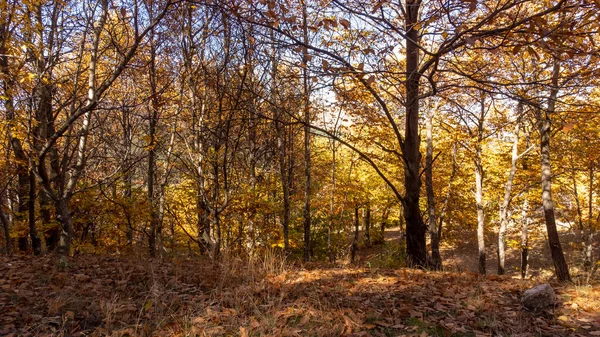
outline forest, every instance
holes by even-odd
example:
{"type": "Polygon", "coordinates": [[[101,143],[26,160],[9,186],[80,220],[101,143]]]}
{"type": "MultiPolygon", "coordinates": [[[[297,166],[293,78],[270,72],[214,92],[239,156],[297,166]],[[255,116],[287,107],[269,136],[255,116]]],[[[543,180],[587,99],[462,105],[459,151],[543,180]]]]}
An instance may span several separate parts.
{"type": "Polygon", "coordinates": [[[600,0],[0,0],[0,244],[0,336],[371,336],[600,336],[600,121],[600,0]],[[549,283],[553,301],[549,308],[531,307],[524,300],[527,288],[549,283]]]}

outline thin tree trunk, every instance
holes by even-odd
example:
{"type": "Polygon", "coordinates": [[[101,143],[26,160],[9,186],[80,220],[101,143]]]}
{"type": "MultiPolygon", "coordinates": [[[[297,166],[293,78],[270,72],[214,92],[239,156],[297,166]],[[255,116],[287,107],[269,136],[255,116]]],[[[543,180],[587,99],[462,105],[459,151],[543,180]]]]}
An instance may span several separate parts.
{"type": "Polygon", "coordinates": [[[367,207],[366,208],[364,217],[365,231],[364,236],[365,234],[365,243],[366,247],[371,247],[371,239],[370,235],[371,221],[371,208],[370,203],[367,203],[367,207]]]}
{"type": "MultiPolygon", "coordinates": [[[[69,169],[67,182],[57,202],[57,210],[60,214],[60,222],[62,227],[59,243],[58,253],[62,255],[69,255],[73,236],[73,227],[69,204],[74,191],[85,166],[87,142],[91,124],[92,110],[88,110],[84,115],[82,124],[77,142],[76,155],[76,162],[75,166],[69,169]]],[[[97,100],[96,86],[97,68],[97,64],[99,56],[99,47],[101,35],[108,16],[108,0],[101,0],[101,14],[97,26],[94,26],[94,21],[89,22],[94,32],[88,72],[88,90],[87,105],[91,105],[97,100]]],[[[51,116],[48,120],[53,120],[51,116]]]]}
{"type": "Polygon", "coordinates": [[[560,66],[559,61],[555,58],[552,79],[552,85],[548,102],[547,111],[543,112],[541,109],[537,109],[540,138],[541,172],[542,200],[545,222],[547,230],[549,246],[555,269],[556,275],[559,281],[570,281],[569,269],[564,256],[559,237],[556,224],[554,207],[551,188],[552,182],[552,177],[550,159],[551,116],[555,111],[555,105],[559,89],[558,84],[558,80],[560,73],[560,66]]]}
{"type": "Polygon", "coordinates": [[[475,152],[475,172],[476,194],[475,194],[477,213],[477,229],[478,251],[478,259],[479,273],[486,275],[486,259],[485,236],[485,216],[483,204],[483,179],[484,171],[482,161],[482,146],[484,125],[485,113],[485,97],[482,95],[481,102],[481,108],[480,115],[478,119],[477,142],[475,152]]]}
{"type": "Polygon", "coordinates": [[[130,157],[132,154],[132,134],[131,136],[132,128],[129,119],[129,114],[127,109],[123,109],[122,114],[123,142],[123,164],[122,173],[124,189],[123,195],[125,200],[125,205],[124,210],[126,221],[126,237],[127,245],[131,247],[133,244],[133,229],[131,209],[133,190],[133,167],[131,167],[131,162],[130,157]]]}
{"type": "Polygon", "coordinates": [[[308,39],[307,7],[305,1],[302,4],[303,28],[303,40],[304,44],[303,57],[303,97],[304,119],[304,166],[305,190],[303,216],[304,220],[304,261],[310,261],[311,255],[311,192],[311,163],[310,140],[310,99],[309,84],[308,61],[309,56],[307,46],[309,42],[308,39]]]}
{"type": "Polygon", "coordinates": [[[359,208],[358,204],[355,204],[354,209],[354,234],[352,243],[351,248],[351,263],[355,263],[356,254],[358,249],[359,229],[359,208]]]}
{"type": "Polygon", "coordinates": [[[450,177],[448,182],[446,195],[444,199],[443,205],[439,215],[437,235],[440,242],[442,237],[443,224],[448,207],[449,202],[452,192],[453,182],[456,175],[457,167],[456,159],[457,155],[457,145],[456,141],[453,145],[452,158],[452,168],[450,177]]]}
{"type": "Polygon", "coordinates": [[[380,227],[380,242],[378,243],[385,243],[385,229],[386,229],[390,210],[389,205],[386,205],[386,206],[383,212],[380,227]]]}
{"type": "Polygon", "coordinates": [[[5,247],[6,255],[11,256],[12,254],[12,249],[10,235],[10,227],[9,229],[10,222],[8,216],[5,214],[4,209],[4,198],[0,196],[0,221],[2,222],[4,233],[5,243],[5,247]]]}
{"type": "MultiPolygon", "coordinates": [[[[4,107],[6,111],[6,117],[8,124],[8,134],[9,142],[14,154],[17,177],[17,194],[19,202],[17,212],[15,212],[17,222],[21,223],[25,223],[25,212],[28,211],[28,203],[30,187],[29,188],[30,179],[29,174],[28,159],[22,147],[21,139],[13,136],[12,128],[16,117],[13,98],[13,90],[15,85],[15,81],[10,68],[9,57],[10,52],[8,48],[10,42],[9,35],[11,31],[8,26],[10,17],[7,12],[5,18],[5,13],[2,13],[2,18],[0,21],[0,72],[5,76],[2,76],[2,83],[4,107]]],[[[19,238],[20,242],[27,239],[27,237],[19,238]]]]}
{"type": "Polygon", "coordinates": [[[434,116],[433,109],[429,109],[426,118],[426,140],[427,144],[426,153],[426,187],[428,211],[428,224],[430,233],[431,247],[431,256],[430,267],[435,270],[440,270],[442,267],[442,262],[439,250],[439,238],[436,217],[435,195],[433,185],[433,114],[434,116]]]}
{"type": "Polygon", "coordinates": [[[587,239],[587,230],[584,225],[583,214],[578,190],[576,172],[577,171],[574,165],[574,160],[572,152],[570,157],[571,165],[571,177],[574,197],[576,206],[577,216],[577,220],[578,228],[581,238],[583,244],[581,248],[581,254],[584,261],[584,267],[587,272],[589,265],[588,267],[586,259],[587,239]]]}
{"type": "Polygon", "coordinates": [[[483,193],[483,168],[481,162],[481,149],[476,149],[476,166],[475,171],[476,193],[477,221],[477,229],[478,251],[478,258],[479,274],[486,274],[486,262],[485,239],[485,218],[482,199],[483,193]]]}
{"type": "Polygon", "coordinates": [[[527,274],[528,266],[529,239],[528,238],[528,227],[530,220],[528,213],[529,202],[526,199],[523,204],[522,211],[521,224],[522,222],[521,241],[520,245],[521,247],[521,278],[525,279],[527,274]]]}
{"type": "Polygon", "coordinates": [[[335,173],[336,169],[336,150],[335,143],[333,142],[331,143],[332,149],[331,177],[331,183],[330,206],[330,213],[328,226],[327,233],[327,246],[328,258],[330,262],[333,262],[334,258],[333,254],[333,250],[331,242],[331,238],[334,224],[334,217],[335,197],[336,177],[335,173]]]}
{"type": "MultiPolygon", "coordinates": [[[[157,252],[157,240],[159,235],[160,219],[158,208],[159,196],[155,188],[156,182],[156,166],[158,145],[157,132],[157,128],[159,117],[159,111],[158,76],[156,66],[156,49],[155,30],[153,29],[149,33],[150,47],[149,76],[150,93],[149,120],[148,138],[149,138],[148,150],[147,173],[147,197],[150,210],[149,249],[150,257],[155,257],[157,252]]],[[[148,8],[152,21],[152,3],[149,3],[148,8]]]]}
{"type": "MultiPolygon", "coordinates": [[[[498,260],[498,275],[504,275],[505,271],[506,230],[508,219],[508,209],[510,205],[512,187],[514,178],[517,168],[517,162],[519,157],[518,152],[518,147],[520,128],[520,118],[521,113],[519,111],[518,116],[519,120],[516,122],[512,147],[511,158],[511,166],[505,187],[505,191],[502,203],[500,207],[500,214],[498,236],[498,246],[497,250],[498,260]]],[[[520,102],[518,110],[522,110],[522,106],[520,102]]]]}
{"type": "Polygon", "coordinates": [[[28,212],[29,232],[33,249],[34,255],[38,256],[42,254],[41,240],[38,235],[37,231],[35,215],[36,188],[36,178],[32,170],[29,174],[29,185],[28,208],[28,212]]]}
{"type": "Polygon", "coordinates": [[[590,272],[593,267],[593,246],[592,242],[593,236],[593,199],[594,177],[594,167],[590,164],[588,175],[589,182],[588,193],[588,225],[584,232],[584,265],[585,271],[590,272]]]}

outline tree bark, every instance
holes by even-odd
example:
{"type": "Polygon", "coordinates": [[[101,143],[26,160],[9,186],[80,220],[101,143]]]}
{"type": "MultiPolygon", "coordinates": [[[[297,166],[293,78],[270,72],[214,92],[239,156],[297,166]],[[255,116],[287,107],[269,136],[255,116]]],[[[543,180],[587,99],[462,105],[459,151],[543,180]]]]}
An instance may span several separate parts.
{"type": "Polygon", "coordinates": [[[305,188],[303,216],[304,220],[304,261],[310,261],[311,257],[311,192],[311,165],[310,136],[310,101],[308,63],[309,56],[307,46],[309,42],[308,37],[307,9],[306,2],[302,2],[303,38],[304,45],[303,52],[303,97],[304,119],[304,168],[305,188]]]}
{"type": "MultiPolygon", "coordinates": [[[[519,157],[518,152],[518,147],[520,128],[520,119],[521,112],[518,112],[518,116],[519,120],[516,122],[511,154],[511,165],[505,188],[503,200],[500,206],[499,217],[498,244],[497,252],[498,258],[498,275],[504,275],[505,271],[506,230],[508,219],[508,209],[510,205],[512,187],[514,178],[517,168],[517,162],[519,157]]],[[[520,102],[518,110],[522,110],[522,106],[520,102]]]]}
{"type": "Polygon", "coordinates": [[[525,279],[527,274],[528,266],[529,239],[528,238],[528,227],[530,220],[528,213],[529,201],[525,200],[522,207],[522,213],[521,222],[522,226],[521,237],[521,244],[520,242],[521,250],[521,278],[525,279]]]}
{"type": "MultiPolygon", "coordinates": [[[[150,54],[149,70],[150,102],[148,114],[149,125],[148,132],[149,143],[147,146],[148,151],[147,168],[147,197],[150,210],[149,246],[149,251],[150,257],[156,257],[157,249],[156,245],[160,231],[160,218],[158,209],[159,198],[159,194],[155,187],[157,181],[156,166],[158,145],[157,134],[157,127],[159,119],[159,109],[158,76],[156,66],[156,49],[155,30],[151,29],[149,34],[150,54]]],[[[148,10],[152,19],[152,3],[149,3],[148,10]]]]}
{"type": "Polygon", "coordinates": [[[593,207],[594,169],[593,164],[590,164],[588,171],[589,186],[588,189],[588,225],[584,232],[584,268],[586,272],[592,271],[593,267],[593,207]]]}
{"type": "Polygon", "coordinates": [[[405,20],[406,32],[406,72],[407,76],[405,84],[406,90],[406,99],[405,136],[403,153],[405,161],[404,173],[405,187],[406,192],[404,200],[404,217],[406,221],[407,254],[408,266],[423,268],[427,266],[427,257],[425,236],[427,228],[421,216],[419,203],[421,182],[420,177],[420,164],[421,160],[419,126],[419,82],[421,74],[419,72],[419,38],[418,29],[414,26],[419,23],[419,11],[422,0],[408,0],[406,6],[406,16],[405,20]]]}
{"type": "Polygon", "coordinates": [[[35,213],[36,189],[36,178],[32,170],[29,174],[29,194],[27,202],[28,202],[28,212],[29,232],[31,240],[32,248],[35,256],[39,256],[42,252],[41,240],[38,235],[37,231],[35,213]]]}
{"type": "Polygon", "coordinates": [[[442,262],[439,250],[439,238],[436,217],[435,195],[433,185],[433,116],[434,114],[433,109],[429,109],[426,118],[426,141],[427,145],[426,150],[426,169],[425,173],[426,177],[426,187],[428,211],[428,224],[430,233],[431,247],[431,254],[430,269],[439,270],[442,268],[442,262]]]}
{"type": "Polygon", "coordinates": [[[453,181],[456,175],[457,169],[457,164],[456,160],[458,147],[456,141],[453,145],[452,156],[452,168],[450,177],[448,181],[447,190],[442,207],[440,213],[438,223],[438,228],[437,232],[438,240],[442,241],[441,240],[442,236],[443,224],[448,207],[449,201],[452,194],[453,181]]]}
{"type": "Polygon", "coordinates": [[[484,171],[482,161],[482,145],[483,139],[484,121],[486,112],[485,105],[485,97],[481,96],[481,106],[480,115],[478,119],[477,140],[475,151],[475,177],[476,189],[475,194],[477,214],[477,230],[478,252],[478,261],[479,273],[485,275],[486,273],[486,259],[485,236],[485,216],[483,202],[483,189],[484,171]]]}
{"type": "Polygon", "coordinates": [[[331,238],[333,230],[334,222],[335,197],[336,177],[336,146],[334,142],[331,142],[332,150],[331,176],[331,183],[330,206],[330,210],[328,226],[327,231],[327,252],[329,261],[332,262],[334,261],[333,246],[332,248],[331,238]]]}
{"type": "MultiPolygon", "coordinates": [[[[0,21],[0,73],[2,73],[2,83],[4,107],[6,111],[6,117],[8,124],[8,132],[9,144],[14,154],[17,177],[17,196],[19,201],[17,211],[15,213],[17,222],[25,225],[25,212],[29,212],[28,205],[29,207],[30,178],[28,160],[19,138],[13,136],[13,130],[16,116],[13,98],[13,90],[15,85],[15,81],[10,67],[9,56],[10,52],[8,48],[10,41],[10,36],[12,29],[10,29],[10,19],[8,8],[6,8],[7,12],[2,14],[0,21]]],[[[27,240],[26,236],[23,238],[19,238],[20,241],[27,240]]]]}
{"type": "Polygon", "coordinates": [[[485,218],[482,199],[483,193],[483,169],[481,161],[481,150],[479,147],[476,151],[476,166],[475,171],[476,193],[477,222],[478,257],[479,274],[486,274],[486,262],[485,239],[485,218]]]}
{"type": "Polygon", "coordinates": [[[356,254],[358,249],[359,231],[359,208],[358,204],[355,203],[354,210],[354,234],[351,246],[351,263],[355,263],[356,254]]]}
{"type": "Polygon", "coordinates": [[[542,109],[537,109],[538,124],[540,136],[541,177],[542,197],[542,201],[549,246],[555,269],[556,275],[559,281],[570,281],[569,269],[564,256],[559,237],[556,224],[554,207],[551,188],[552,182],[552,178],[550,158],[551,116],[555,111],[555,105],[559,89],[558,84],[558,80],[560,73],[560,66],[559,61],[555,58],[553,67],[552,86],[545,113],[542,109]]]}
{"type": "Polygon", "coordinates": [[[371,224],[371,208],[370,203],[367,203],[367,204],[364,216],[364,220],[365,228],[364,227],[365,233],[364,232],[365,239],[365,243],[366,247],[371,247],[371,238],[370,234],[371,224]]]}
{"type": "Polygon", "coordinates": [[[10,222],[7,215],[4,211],[4,198],[0,196],[0,220],[2,223],[4,232],[5,244],[5,249],[6,255],[11,256],[12,256],[12,249],[10,235],[10,227],[9,229],[10,222]]]}

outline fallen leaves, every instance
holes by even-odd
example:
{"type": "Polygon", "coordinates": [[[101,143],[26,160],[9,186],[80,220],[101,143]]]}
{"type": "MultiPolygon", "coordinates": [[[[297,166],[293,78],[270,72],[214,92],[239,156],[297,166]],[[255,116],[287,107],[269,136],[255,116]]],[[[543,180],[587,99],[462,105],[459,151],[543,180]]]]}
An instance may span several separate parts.
{"type": "Polygon", "coordinates": [[[532,334],[560,335],[578,333],[584,336],[600,336],[600,318],[593,308],[600,295],[597,288],[557,287],[557,292],[565,301],[556,311],[536,316],[520,309],[520,294],[532,284],[527,281],[453,273],[426,272],[407,269],[391,270],[332,268],[307,270],[293,269],[277,274],[256,273],[256,267],[231,266],[196,260],[145,262],[95,257],[86,257],[70,261],[67,270],[60,270],[50,259],[23,257],[0,258],[0,307],[3,313],[0,317],[0,335],[48,335],[59,334],[99,336],[176,336],[193,335],[212,336],[235,335],[243,336],[373,336],[396,335],[417,336],[467,334],[478,336],[532,334]]]}

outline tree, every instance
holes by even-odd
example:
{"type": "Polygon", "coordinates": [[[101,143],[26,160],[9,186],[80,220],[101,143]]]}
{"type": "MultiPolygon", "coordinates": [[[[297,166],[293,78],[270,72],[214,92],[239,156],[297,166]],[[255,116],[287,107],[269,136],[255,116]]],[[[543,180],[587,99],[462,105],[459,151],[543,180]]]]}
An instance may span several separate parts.
{"type": "MultiPolygon", "coordinates": [[[[396,4],[387,7],[382,1],[373,6],[369,3],[358,2],[350,4],[334,1],[333,6],[353,19],[365,23],[368,28],[356,32],[355,36],[363,41],[376,36],[369,31],[382,31],[387,41],[375,38],[366,43],[370,48],[354,49],[345,54],[335,45],[326,41],[321,45],[304,41],[296,37],[293,32],[298,27],[297,18],[284,6],[270,0],[268,9],[250,6],[252,13],[261,13],[259,19],[245,17],[248,21],[273,29],[279,35],[294,45],[310,49],[322,57],[324,70],[334,76],[341,75],[353,77],[374,99],[388,121],[388,125],[396,139],[397,151],[401,153],[404,173],[404,195],[397,193],[398,200],[402,202],[407,226],[407,252],[411,265],[425,267],[427,259],[425,237],[427,227],[422,218],[419,205],[421,178],[421,161],[419,127],[419,105],[422,98],[436,94],[440,90],[435,82],[442,66],[452,65],[441,60],[476,41],[501,35],[528,24],[533,19],[539,18],[562,8],[564,1],[536,12],[519,13],[519,1],[510,1],[499,6],[479,6],[475,3],[450,3],[440,6],[436,3],[425,4],[419,0],[411,0],[404,4],[396,4]],[[364,62],[356,64],[356,57],[372,55],[383,58],[393,52],[395,46],[388,46],[392,41],[405,46],[403,62],[396,62],[394,71],[403,65],[403,80],[377,83],[375,75],[365,76],[366,72],[385,73],[386,69],[365,70],[364,62]],[[401,128],[393,110],[396,104],[404,108],[404,134],[400,133],[401,128]],[[498,26],[496,19],[505,15],[514,19],[498,26]],[[437,40],[422,40],[422,36],[437,36],[437,40]],[[285,12],[275,12],[279,9],[286,8],[285,12]],[[429,84],[428,91],[421,90],[429,84]]],[[[345,18],[336,20],[324,18],[322,22],[329,20],[349,31],[352,21],[345,18]]],[[[332,23],[321,25],[326,30],[331,30],[332,23]]],[[[244,14],[237,8],[239,15],[244,14]]],[[[384,65],[389,62],[379,62],[384,65]]]]}

